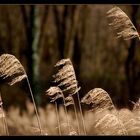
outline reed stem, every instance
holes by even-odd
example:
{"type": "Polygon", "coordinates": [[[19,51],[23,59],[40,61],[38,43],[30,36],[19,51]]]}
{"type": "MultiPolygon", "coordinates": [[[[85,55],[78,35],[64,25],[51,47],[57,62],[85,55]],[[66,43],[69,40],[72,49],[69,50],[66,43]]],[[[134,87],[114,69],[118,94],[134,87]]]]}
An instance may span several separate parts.
{"type": "Polygon", "coordinates": [[[77,113],[78,115],[75,103],[73,97],[72,97],[74,105],[74,110],[76,119],[77,125],[78,134],[80,135],[80,129],[78,117],[77,113]]]}
{"type": "Polygon", "coordinates": [[[42,134],[42,130],[41,123],[39,118],[39,114],[37,110],[37,109],[34,98],[31,87],[29,81],[28,77],[26,77],[28,85],[30,92],[33,103],[35,111],[38,124],[40,130],[40,134],[42,134]]]}
{"type": "Polygon", "coordinates": [[[65,103],[64,94],[63,96],[64,108],[66,116],[66,118],[68,126],[68,133],[70,133],[70,125],[68,117],[68,113],[67,109],[65,105],[66,101],[65,103]]]}
{"type": "Polygon", "coordinates": [[[55,100],[55,107],[57,120],[58,128],[58,132],[61,137],[61,124],[60,123],[58,110],[57,102],[55,100]]]}
{"type": "MultiPolygon", "coordinates": [[[[7,123],[6,116],[4,112],[3,104],[1,105],[2,113],[3,113],[2,116],[3,114],[2,118],[4,126],[4,131],[7,136],[9,136],[9,132],[7,123]]],[[[2,103],[3,103],[1,93],[2,93],[0,88],[0,95],[2,103]]]]}
{"type": "Polygon", "coordinates": [[[80,101],[79,93],[77,92],[78,103],[80,111],[80,115],[82,120],[83,130],[84,128],[84,134],[86,135],[87,134],[86,131],[84,119],[81,106],[80,101]]]}

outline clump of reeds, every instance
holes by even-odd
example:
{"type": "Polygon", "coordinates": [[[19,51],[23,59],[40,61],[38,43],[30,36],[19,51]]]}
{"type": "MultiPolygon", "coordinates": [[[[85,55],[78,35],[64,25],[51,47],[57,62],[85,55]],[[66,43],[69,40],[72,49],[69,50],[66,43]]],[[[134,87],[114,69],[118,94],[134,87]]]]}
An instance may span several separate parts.
{"type": "MultiPolygon", "coordinates": [[[[80,102],[80,99],[78,91],[80,90],[80,87],[78,87],[78,81],[76,80],[76,76],[74,68],[72,63],[70,59],[69,58],[67,59],[62,59],[56,63],[55,67],[59,68],[58,69],[58,72],[53,76],[54,78],[54,82],[58,85],[56,86],[60,87],[63,92],[65,97],[70,96],[73,98],[74,93],[75,94],[77,95],[78,103],[80,111],[80,113],[82,121],[84,132],[85,135],[86,133],[86,132],[83,116],[82,110],[80,102]]],[[[75,103],[75,102],[73,99],[75,108],[76,109],[75,103]]],[[[76,114],[77,114],[77,110],[76,110],[76,114]]]]}
{"type": "Polygon", "coordinates": [[[77,112],[74,102],[74,100],[72,96],[68,96],[63,100],[65,100],[65,104],[64,104],[66,107],[72,105],[73,105],[74,109],[75,119],[76,117],[77,126],[78,134],[80,134],[80,128],[78,118],[77,112]]]}
{"type": "Polygon", "coordinates": [[[60,98],[63,98],[63,95],[61,89],[58,87],[51,87],[46,91],[46,95],[50,97],[49,98],[52,100],[49,102],[55,102],[56,115],[58,126],[58,132],[60,136],[61,134],[60,120],[59,117],[58,108],[56,100],[60,98]]]}
{"type": "Polygon", "coordinates": [[[14,55],[8,54],[2,54],[0,57],[0,77],[7,82],[10,86],[15,84],[19,82],[24,79],[26,79],[29,87],[30,92],[33,102],[36,115],[38,124],[40,131],[41,134],[42,132],[42,130],[40,121],[38,112],[36,106],[34,99],[34,98],[30,85],[27,74],[26,73],[23,66],[22,65],[19,61],[14,55]]]}
{"type": "Polygon", "coordinates": [[[110,25],[116,34],[117,38],[123,37],[125,39],[123,40],[128,40],[134,38],[138,37],[136,38],[140,39],[139,32],[138,34],[137,30],[133,24],[130,19],[119,7],[116,6],[114,7],[107,12],[107,17],[109,21],[109,25],[110,25]]]}
{"type": "Polygon", "coordinates": [[[58,87],[52,86],[54,87],[50,87],[46,92],[46,95],[50,97],[49,98],[52,100],[49,102],[55,102],[56,114],[58,125],[59,135],[63,134],[62,133],[61,130],[62,132],[61,127],[61,125],[59,117],[58,107],[57,103],[57,99],[62,98],[63,99],[65,114],[66,114],[67,124],[69,130],[68,134],[71,134],[70,124],[68,118],[68,113],[66,107],[66,106],[70,104],[69,102],[71,101],[67,101],[64,96],[62,90],[58,87]]]}

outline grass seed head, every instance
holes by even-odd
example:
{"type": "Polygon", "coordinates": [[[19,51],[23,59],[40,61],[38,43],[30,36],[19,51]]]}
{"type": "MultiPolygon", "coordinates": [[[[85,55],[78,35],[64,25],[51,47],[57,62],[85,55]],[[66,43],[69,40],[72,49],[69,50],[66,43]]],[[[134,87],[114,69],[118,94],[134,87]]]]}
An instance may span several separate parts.
{"type": "Polygon", "coordinates": [[[12,85],[22,80],[27,77],[26,73],[23,66],[21,64],[17,58],[13,55],[8,54],[4,54],[0,56],[0,77],[5,80],[6,80],[6,82],[10,85],[12,85]]]}
{"type": "Polygon", "coordinates": [[[55,101],[59,98],[63,98],[63,94],[60,88],[58,87],[51,87],[46,91],[46,95],[50,97],[52,103],[53,102],[55,101]]]}
{"type": "Polygon", "coordinates": [[[81,102],[91,106],[93,110],[104,109],[108,109],[110,110],[115,108],[115,106],[114,106],[112,101],[108,93],[104,90],[100,88],[95,88],[91,90],[82,98],[81,102]]]}
{"type": "Polygon", "coordinates": [[[109,21],[109,27],[110,25],[115,32],[117,37],[118,38],[123,37],[125,41],[126,40],[127,40],[138,37],[139,40],[140,38],[136,28],[135,27],[128,16],[124,13],[126,12],[124,12],[118,7],[116,6],[114,7],[110,10],[107,12],[107,17],[109,21]]]}

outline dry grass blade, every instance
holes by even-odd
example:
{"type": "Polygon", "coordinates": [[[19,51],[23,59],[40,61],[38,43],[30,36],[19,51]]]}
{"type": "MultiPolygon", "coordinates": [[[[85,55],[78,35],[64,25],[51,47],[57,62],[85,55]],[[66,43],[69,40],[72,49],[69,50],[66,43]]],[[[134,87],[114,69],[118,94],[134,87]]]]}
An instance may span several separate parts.
{"type": "Polygon", "coordinates": [[[133,111],[137,111],[140,110],[140,99],[135,103],[134,104],[133,111]]]}
{"type": "Polygon", "coordinates": [[[22,80],[27,77],[26,73],[23,67],[16,57],[12,55],[8,54],[4,54],[0,56],[0,77],[1,77],[7,81],[9,82],[6,82],[10,85],[12,85],[22,80]]]}
{"type": "Polygon", "coordinates": [[[108,93],[104,90],[100,88],[95,88],[91,90],[82,98],[81,102],[91,106],[93,110],[104,109],[108,109],[110,110],[115,109],[115,106],[114,106],[112,101],[108,93]]]}
{"type": "Polygon", "coordinates": [[[133,24],[130,19],[119,7],[116,6],[114,7],[110,10],[107,13],[107,17],[109,21],[109,24],[116,33],[117,38],[123,37],[125,41],[126,40],[127,40],[138,37],[139,41],[140,39],[140,37],[138,32],[137,31],[137,30],[133,24]]]}

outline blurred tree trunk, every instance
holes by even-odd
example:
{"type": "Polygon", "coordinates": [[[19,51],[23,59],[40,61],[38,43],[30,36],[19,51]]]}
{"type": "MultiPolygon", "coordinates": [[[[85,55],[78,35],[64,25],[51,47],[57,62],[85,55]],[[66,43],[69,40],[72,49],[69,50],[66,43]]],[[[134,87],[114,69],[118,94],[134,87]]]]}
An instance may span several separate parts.
{"type": "Polygon", "coordinates": [[[78,42],[76,41],[77,39],[77,35],[79,34],[77,34],[79,22],[80,14],[81,6],[73,6],[71,10],[71,15],[72,13],[71,18],[71,27],[70,25],[69,29],[70,27],[69,32],[67,31],[65,46],[64,51],[64,56],[65,58],[69,58],[72,59],[74,52],[74,47],[77,47],[78,43],[77,45],[78,42]]]}
{"type": "MultiPolygon", "coordinates": [[[[129,89],[128,94],[128,99],[134,101],[135,101],[136,94],[135,91],[135,83],[133,69],[134,71],[135,67],[134,69],[135,65],[133,65],[135,53],[136,41],[137,41],[135,37],[134,39],[132,39],[130,46],[128,50],[128,54],[125,64],[125,68],[126,76],[128,84],[128,91],[129,89]]],[[[136,17],[138,13],[138,7],[140,6],[136,5],[132,5],[132,10],[131,19],[136,28],[137,28],[136,19],[136,17]]],[[[131,109],[131,104],[130,107],[131,109]]]]}
{"type": "Polygon", "coordinates": [[[54,5],[53,7],[54,13],[55,22],[57,31],[58,49],[59,47],[60,55],[60,59],[67,58],[68,58],[72,59],[74,53],[75,39],[76,34],[79,22],[79,21],[81,6],[77,5],[78,6],[72,5],[65,5],[62,7],[63,9],[62,13],[60,13],[60,9],[59,11],[58,6],[54,5]]]}
{"type": "Polygon", "coordinates": [[[64,10],[62,14],[62,19],[61,19],[59,10],[57,6],[58,5],[55,5],[53,6],[54,14],[55,21],[57,33],[58,46],[60,53],[60,59],[63,59],[64,57],[64,52],[65,40],[66,34],[65,36],[66,32],[66,19],[68,15],[68,5],[64,6],[64,10]]]}
{"type": "MultiPolygon", "coordinates": [[[[21,8],[24,22],[25,26],[26,33],[27,39],[27,54],[28,66],[28,70],[27,75],[28,73],[29,81],[30,81],[33,92],[37,104],[38,106],[41,102],[41,89],[39,71],[39,65],[40,61],[39,52],[40,41],[43,34],[44,24],[47,17],[47,12],[44,12],[44,18],[43,16],[42,21],[40,20],[39,11],[39,7],[35,5],[32,5],[30,6],[29,19],[24,5],[22,5],[21,8]]],[[[45,11],[46,11],[48,7],[46,5],[45,9],[46,7],[45,11]]]]}

